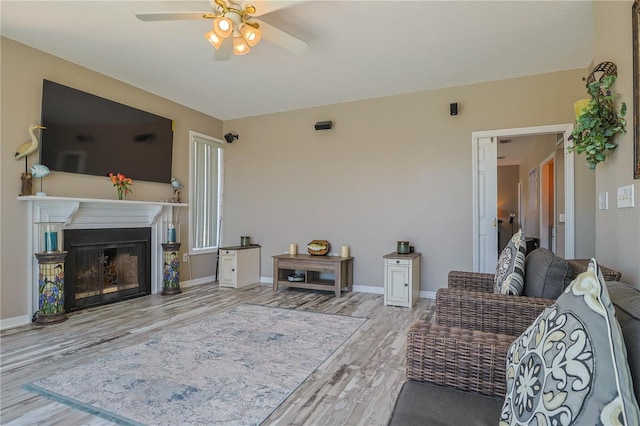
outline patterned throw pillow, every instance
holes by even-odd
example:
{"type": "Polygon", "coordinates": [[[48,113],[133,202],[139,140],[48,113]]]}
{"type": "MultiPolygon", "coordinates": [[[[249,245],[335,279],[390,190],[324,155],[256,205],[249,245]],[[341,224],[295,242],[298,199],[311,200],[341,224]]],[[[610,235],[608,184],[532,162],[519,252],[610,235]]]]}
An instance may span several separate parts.
{"type": "Polygon", "coordinates": [[[604,280],[596,262],[592,259],[587,271],[581,274],[567,287],[554,304],[546,308],[536,320],[511,346],[507,355],[507,390],[499,426],[512,425],[636,425],[640,424],[640,416],[637,402],[634,395],[624,342],[604,280]]]}
{"type": "Polygon", "coordinates": [[[526,250],[526,243],[522,235],[522,231],[520,230],[514,234],[509,242],[500,255],[496,269],[494,285],[494,293],[498,294],[521,295],[523,291],[526,250]]]}

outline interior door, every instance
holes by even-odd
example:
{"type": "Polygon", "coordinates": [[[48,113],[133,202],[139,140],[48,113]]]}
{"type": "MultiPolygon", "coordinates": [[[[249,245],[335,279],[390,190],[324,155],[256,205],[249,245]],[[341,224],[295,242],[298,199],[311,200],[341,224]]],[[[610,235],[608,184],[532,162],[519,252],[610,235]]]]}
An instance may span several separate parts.
{"type": "Polygon", "coordinates": [[[478,176],[477,201],[477,211],[478,249],[479,257],[478,272],[495,272],[498,254],[497,215],[497,137],[479,137],[477,147],[477,170],[478,176]]]}

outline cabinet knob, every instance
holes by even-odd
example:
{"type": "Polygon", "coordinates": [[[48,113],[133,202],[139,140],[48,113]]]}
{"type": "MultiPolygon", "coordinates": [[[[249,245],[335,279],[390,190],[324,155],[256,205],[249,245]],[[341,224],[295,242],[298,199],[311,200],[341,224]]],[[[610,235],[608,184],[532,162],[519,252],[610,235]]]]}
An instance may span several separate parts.
{"type": "Polygon", "coordinates": [[[396,263],[398,264],[401,262],[398,260],[396,260],[396,263]]]}
{"type": "Polygon", "coordinates": [[[232,269],[232,272],[236,271],[234,270],[236,269],[232,269]]]}
{"type": "Polygon", "coordinates": [[[407,287],[408,287],[408,283],[405,283],[404,286],[407,287]]]}
{"type": "Polygon", "coordinates": [[[226,254],[229,254],[229,251],[226,251],[226,254]]]}

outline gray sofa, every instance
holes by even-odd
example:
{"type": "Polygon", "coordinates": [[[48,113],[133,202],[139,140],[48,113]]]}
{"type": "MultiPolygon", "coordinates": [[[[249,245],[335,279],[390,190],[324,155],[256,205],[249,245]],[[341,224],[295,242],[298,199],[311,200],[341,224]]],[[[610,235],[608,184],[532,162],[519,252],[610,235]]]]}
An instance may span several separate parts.
{"type": "MultiPolygon", "coordinates": [[[[505,365],[489,365],[495,357],[477,357],[473,355],[460,364],[448,363],[460,369],[459,380],[450,380],[457,375],[450,371],[444,372],[446,363],[430,360],[438,357],[438,349],[428,353],[408,354],[408,363],[414,362],[410,357],[415,356],[423,357],[424,370],[434,370],[418,379],[425,381],[409,380],[403,385],[388,424],[393,426],[430,425],[499,425],[503,405],[505,401],[504,388],[500,382],[494,388],[478,387],[477,381],[490,381],[503,382],[505,365]],[[480,375],[487,376],[478,379],[480,375]]],[[[615,310],[615,316],[622,332],[636,403],[640,394],[640,290],[622,282],[607,282],[606,286],[615,310]]],[[[513,340],[514,336],[493,335],[475,330],[472,335],[454,337],[438,336],[434,329],[443,328],[435,325],[424,325],[430,329],[421,331],[432,340],[435,348],[442,347],[445,353],[448,345],[454,347],[453,351],[440,357],[458,357],[457,352],[464,351],[467,346],[481,353],[494,351],[499,354],[508,347],[504,340],[513,340]],[[449,340],[457,340],[453,345],[449,340]]],[[[631,420],[626,424],[633,424],[636,420],[631,420]]],[[[441,330],[441,334],[447,333],[441,330]]]]}

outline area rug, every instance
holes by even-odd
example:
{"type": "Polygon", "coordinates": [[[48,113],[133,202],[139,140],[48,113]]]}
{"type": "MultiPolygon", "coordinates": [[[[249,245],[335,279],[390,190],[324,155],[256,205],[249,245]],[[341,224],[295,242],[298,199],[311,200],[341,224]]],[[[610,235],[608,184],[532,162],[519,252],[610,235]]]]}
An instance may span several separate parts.
{"type": "Polygon", "coordinates": [[[24,386],[29,390],[119,424],[132,425],[259,424],[269,415],[364,323],[366,319],[252,305],[241,305],[226,312],[218,314],[84,364],[65,370],[24,386]]]}

